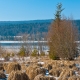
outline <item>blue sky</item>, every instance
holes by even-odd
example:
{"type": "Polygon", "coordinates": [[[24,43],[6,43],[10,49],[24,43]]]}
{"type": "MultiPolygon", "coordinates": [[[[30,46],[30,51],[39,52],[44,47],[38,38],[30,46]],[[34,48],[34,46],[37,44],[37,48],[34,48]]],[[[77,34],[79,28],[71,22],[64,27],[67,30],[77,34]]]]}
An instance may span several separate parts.
{"type": "Polygon", "coordinates": [[[57,3],[61,2],[63,6],[64,9],[65,7],[65,9],[62,14],[63,14],[68,17],[71,16],[73,16],[73,19],[80,19],[80,10],[79,12],[80,8],[80,0],[0,0],[0,21],[15,21],[26,20],[30,20],[45,19],[54,19],[54,15],[56,8],[57,3]]]}

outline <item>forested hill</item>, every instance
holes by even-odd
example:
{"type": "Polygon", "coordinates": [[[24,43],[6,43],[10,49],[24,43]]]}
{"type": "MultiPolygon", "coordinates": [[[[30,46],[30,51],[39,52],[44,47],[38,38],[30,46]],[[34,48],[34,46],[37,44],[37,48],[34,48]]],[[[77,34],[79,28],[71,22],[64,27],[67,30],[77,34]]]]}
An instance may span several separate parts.
{"type": "MultiPolygon", "coordinates": [[[[24,21],[0,21],[0,36],[21,36],[23,34],[28,34],[32,36],[34,34],[35,35],[40,34],[39,38],[40,37],[44,37],[47,33],[49,28],[49,26],[53,20],[51,19],[47,19],[49,20],[38,20],[24,21]],[[44,34],[45,34],[45,35],[44,36],[44,34]]],[[[74,20],[74,21],[77,26],[80,32],[80,20],[74,20]]]]}
{"type": "Polygon", "coordinates": [[[22,33],[22,34],[25,33],[30,34],[34,33],[34,34],[38,32],[42,33],[43,32],[47,32],[48,30],[48,28],[51,22],[52,22],[51,18],[50,20],[38,20],[24,21],[0,21],[0,35],[3,36],[16,36],[22,33]]]}

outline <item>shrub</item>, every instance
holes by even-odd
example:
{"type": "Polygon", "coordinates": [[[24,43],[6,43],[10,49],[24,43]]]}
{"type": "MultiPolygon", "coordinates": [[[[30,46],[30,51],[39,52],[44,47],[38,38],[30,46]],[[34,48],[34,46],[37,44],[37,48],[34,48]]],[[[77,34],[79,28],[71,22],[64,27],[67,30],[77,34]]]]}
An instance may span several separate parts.
{"type": "Polygon", "coordinates": [[[45,52],[42,51],[40,54],[40,56],[45,56],[45,52]]]}
{"type": "Polygon", "coordinates": [[[25,49],[23,45],[20,49],[20,50],[18,54],[19,56],[24,57],[25,55],[25,49]]]}
{"type": "Polygon", "coordinates": [[[31,54],[31,56],[36,57],[37,56],[37,52],[38,52],[35,48],[31,54]]]}

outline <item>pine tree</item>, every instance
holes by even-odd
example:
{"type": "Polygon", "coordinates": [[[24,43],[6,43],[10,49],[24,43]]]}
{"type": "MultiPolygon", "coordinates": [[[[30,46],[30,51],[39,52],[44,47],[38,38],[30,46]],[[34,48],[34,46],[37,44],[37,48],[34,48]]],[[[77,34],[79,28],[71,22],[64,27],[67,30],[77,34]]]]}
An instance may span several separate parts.
{"type": "Polygon", "coordinates": [[[62,9],[62,4],[60,3],[57,4],[57,9],[55,15],[54,13],[55,17],[55,22],[56,20],[60,21],[61,19],[61,13],[64,9],[63,7],[62,9]]]}

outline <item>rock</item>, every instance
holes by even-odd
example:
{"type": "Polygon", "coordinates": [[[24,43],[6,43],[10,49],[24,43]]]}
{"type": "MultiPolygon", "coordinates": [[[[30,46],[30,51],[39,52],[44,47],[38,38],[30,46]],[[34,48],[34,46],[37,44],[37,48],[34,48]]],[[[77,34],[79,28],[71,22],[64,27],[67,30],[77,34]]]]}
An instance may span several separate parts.
{"type": "Polygon", "coordinates": [[[38,75],[33,79],[36,80],[56,80],[54,77],[50,76],[45,76],[44,74],[40,74],[38,75]]]}
{"type": "Polygon", "coordinates": [[[25,72],[23,72],[16,70],[18,71],[12,71],[9,76],[8,79],[9,80],[30,80],[28,76],[25,72]]]}
{"type": "Polygon", "coordinates": [[[17,63],[15,62],[11,62],[13,63],[9,63],[7,67],[7,71],[5,72],[9,73],[14,70],[14,71],[19,70],[21,70],[21,66],[17,63]]]}

